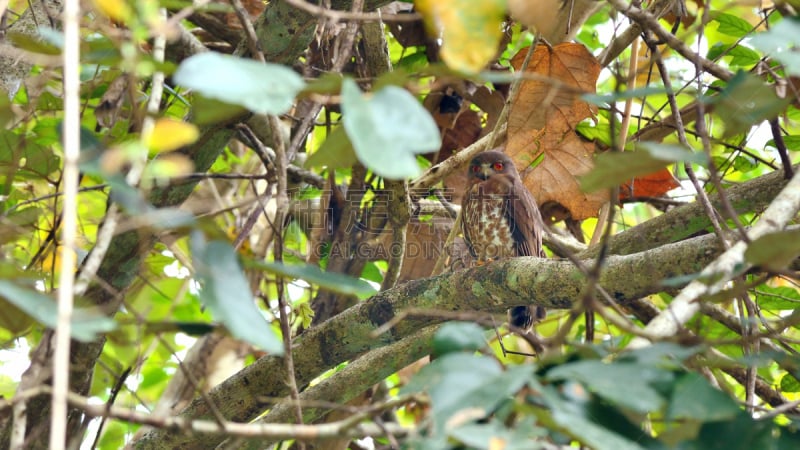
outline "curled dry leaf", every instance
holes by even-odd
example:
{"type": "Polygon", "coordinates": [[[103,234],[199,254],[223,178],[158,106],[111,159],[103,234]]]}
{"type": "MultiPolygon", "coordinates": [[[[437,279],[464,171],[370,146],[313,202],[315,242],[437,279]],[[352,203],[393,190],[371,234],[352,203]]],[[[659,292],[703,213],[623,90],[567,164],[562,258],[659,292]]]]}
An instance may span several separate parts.
{"type": "MultiPolygon", "coordinates": [[[[564,43],[553,47],[539,46],[534,53],[526,71],[532,78],[522,82],[517,97],[513,99],[508,121],[508,136],[506,152],[516,163],[525,185],[532,193],[539,204],[554,201],[564,206],[576,221],[597,216],[598,208],[608,199],[607,192],[583,193],[577,177],[590,171],[593,166],[594,143],[582,141],[575,131],[577,124],[593,115],[593,106],[579,98],[583,93],[595,93],[596,83],[601,67],[589,51],[582,44],[564,43]]],[[[519,71],[528,48],[520,51],[512,60],[512,65],[519,71]]]]}
{"type": "Polygon", "coordinates": [[[672,189],[676,188],[680,185],[667,167],[656,172],[643,176],[634,178],[630,183],[623,184],[620,188],[619,199],[624,200],[637,197],[659,197],[663,196],[672,189]]]}

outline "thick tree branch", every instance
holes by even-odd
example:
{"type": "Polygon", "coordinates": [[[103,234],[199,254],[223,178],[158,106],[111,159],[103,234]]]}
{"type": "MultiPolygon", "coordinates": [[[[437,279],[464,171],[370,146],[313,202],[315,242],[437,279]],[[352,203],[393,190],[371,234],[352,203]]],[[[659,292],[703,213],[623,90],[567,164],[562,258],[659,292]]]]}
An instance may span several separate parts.
{"type": "MultiPolygon", "coordinates": [[[[306,331],[294,346],[298,383],[307,383],[324,371],[367,352],[389,345],[415,333],[421,328],[443,320],[434,318],[406,318],[389,332],[376,337],[372,333],[405,308],[424,308],[454,310],[471,310],[499,313],[519,303],[521,297],[550,308],[569,308],[578,299],[586,281],[579,270],[569,261],[532,258],[518,258],[471,269],[411,282],[381,293],[306,331]]],[[[704,236],[633,255],[609,257],[599,283],[620,304],[661,291],[660,280],[698,272],[720,253],[714,236],[704,236]]],[[[263,411],[264,407],[258,400],[259,396],[280,397],[287,395],[286,386],[279,381],[285,376],[283,363],[280,358],[268,356],[249,366],[214,389],[210,395],[229,420],[245,422],[251,420],[263,411]]],[[[213,448],[218,442],[185,435],[175,435],[166,430],[154,430],[137,443],[137,448],[213,448]]],[[[195,400],[181,415],[187,418],[210,418],[207,406],[200,400],[195,400]]]]}
{"type": "MultiPolygon", "coordinates": [[[[345,405],[364,391],[394,373],[427,355],[430,350],[430,341],[438,328],[438,324],[424,328],[398,342],[368,353],[352,362],[334,375],[323,380],[301,393],[299,401],[310,404],[303,409],[305,422],[313,422],[321,418],[331,411],[330,408],[317,407],[313,405],[323,403],[345,405]]],[[[292,416],[292,404],[288,401],[284,401],[272,408],[266,416],[259,420],[260,423],[285,423],[290,421],[292,416]]],[[[221,447],[256,450],[267,447],[270,441],[258,440],[249,440],[242,443],[231,443],[221,447]]]]}
{"type": "MultiPolygon", "coordinates": [[[[740,240],[701,272],[701,278],[690,283],[669,305],[662,313],[648,324],[646,329],[656,335],[664,337],[675,335],[678,329],[696,314],[700,308],[699,298],[716,294],[721,291],[730,280],[748,270],[753,265],[745,260],[744,254],[750,243],[740,240]]],[[[764,235],[782,230],[797,214],[800,209],[800,175],[795,175],[773,201],[753,228],[746,233],[751,242],[764,235]]],[[[636,338],[629,344],[635,348],[646,346],[648,341],[641,338],[636,338]]]]}

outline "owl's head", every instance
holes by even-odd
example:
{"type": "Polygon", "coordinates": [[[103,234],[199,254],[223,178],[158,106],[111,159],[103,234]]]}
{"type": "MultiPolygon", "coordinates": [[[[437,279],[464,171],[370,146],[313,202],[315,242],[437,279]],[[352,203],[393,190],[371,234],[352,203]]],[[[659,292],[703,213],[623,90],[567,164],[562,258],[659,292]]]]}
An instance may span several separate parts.
{"type": "Polygon", "coordinates": [[[498,174],[504,174],[512,177],[518,173],[513,162],[508,156],[498,151],[486,151],[476,156],[470,163],[468,171],[468,179],[473,182],[484,181],[493,175],[498,174]]]}

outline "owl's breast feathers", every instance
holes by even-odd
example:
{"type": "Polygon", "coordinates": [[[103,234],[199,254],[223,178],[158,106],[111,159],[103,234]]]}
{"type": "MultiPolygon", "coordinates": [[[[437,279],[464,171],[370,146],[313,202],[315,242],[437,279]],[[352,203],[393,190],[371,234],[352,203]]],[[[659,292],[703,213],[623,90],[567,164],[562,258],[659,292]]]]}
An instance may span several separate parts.
{"type": "Polygon", "coordinates": [[[508,202],[509,184],[502,176],[496,175],[485,181],[476,183],[469,187],[465,201],[462,220],[464,236],[472,254],[481,262],[519,256],[515,244],[513,225],[509,220],[508,202]]]}

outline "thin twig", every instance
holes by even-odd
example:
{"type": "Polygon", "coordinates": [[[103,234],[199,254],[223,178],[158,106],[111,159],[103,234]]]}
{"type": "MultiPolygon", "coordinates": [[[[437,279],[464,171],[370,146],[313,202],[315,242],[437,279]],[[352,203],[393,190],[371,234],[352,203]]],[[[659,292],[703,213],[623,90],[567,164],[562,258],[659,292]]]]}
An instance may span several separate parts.
{"type": "MultiPolygon", "coordinates": [[[[278,175],[278,182],[276,198],[276,210],[274,226],[275,244],[273,250],[274,260],[281,264],[283,257],[283,229],[289,201],[287,193],[286,148],[280,134],[281,126],[279,119],[273,115],[269,115],[269,121],[273,129],[273,134],[275,138],[276,164],[278,175]]],[[[296,402],[299,398],[299,391],[296,379],[292,349],[292,339],[290,318],[291,311],[286,301],[285,294],[285,280],[279,276],[276,280],[279,317],[285,352],[284,358],[287,371],[287,380],[291,399],[296,402]]],[[[303,424],[302,407],[298,402],[296,409],[296,423],[303,424]]],[[[302,443],[299,448],[303,449],[305,447],[302,443]]]]}
{"type": "MultiPolygon", "coordinates": [[[[679,142],[688,148],[692,148],[686,136],[685,130],[672,86],[670,77],[665,65],[658,46],[645,34],[646,42],[652,53],[655,64],[658,69],[667,94],[668,101],[673,114],[675,118],[679,142]]],[[[699,201],[705,210],[715,232],[723,246],[727,249],[730,245],[723,230],[716,211],[710,201],[703,187],[699,182],[690,163],[684,163],[684,168],[694,187],[699,201]]],[[[701,116],[695,123],[702,121],[701,116]]]]}
{"type": "Polygon", "coordinates": [[[733,72],[717,64],[712,62],[693,51],[683,42],[671,33],[662,27],[655,16],[649,12],[635,6],[622,0],[607,0],[611,5],[620,12],[628,17],[644,29],[651,31],[663,42],[690,61],[697,61],[705,71],[722,80],[727,81],[733,77],[733,72]]]}
{"type": "Polygon", "coordinates": [[[245,38],[248,48],[255,59],[262,63],[266,63],[266,60],[262,51],[253,25],[250,19],[249,14],[242,4],[240,0],[230,0],[232,6],[245,32],[245,38]]]}

